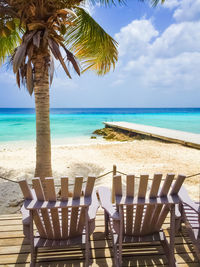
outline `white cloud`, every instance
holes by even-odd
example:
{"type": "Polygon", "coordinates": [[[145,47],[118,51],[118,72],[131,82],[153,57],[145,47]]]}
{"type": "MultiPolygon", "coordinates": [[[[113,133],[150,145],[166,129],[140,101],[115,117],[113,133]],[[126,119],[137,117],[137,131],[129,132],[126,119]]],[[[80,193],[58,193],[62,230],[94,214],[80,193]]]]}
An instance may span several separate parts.
{"type": "Polygon", "coordinates": [[[137,62],[132,61],[128,63],[126,69],[129,73],[133,79],[139,86],[143,88],[147,88],[155,90],[178,90],[182,91],[187,90],[195,90],[199,88],[200,78],[199,72],[200,62],[200,53],[193,52],[195,53],[184,53],[176,56],[172,58],[158,58],[144,57],[140,57],[137,62]]]}
{"type": "Polygon", "coordinates": [[[200,0],[182,0],[181,2],[180,0],[179,6],[175,11],[173,16],[176,20],[180,22],[181,21],[191,21],[195,20],[200,19],[200,0]]]}
{"type": "Polygon", "coordinates": [[[164,4],[162,5],[164,8],[168,8],[171,9],[175,8],[173,15],[173,17],[177,22],[186,21],[192,21],[200,19],[200,0],[166,0],[164,4]]]}
{"type": "Polygon", "coordinates": [[[181,92],[195,90],[199,90],[200,78],[199,72],[200,66],[200,21],[194,22],[187,21],[170,25],[163,33],[159,35],[151,20],[136,20],[120,30],[120,31],[116,36],[120,45],[120,65],[117,70],[118,79],[115,80],[115,86],[122,85],[130,85],[132,83],[134,88],[141,89],[149,89],[155,92],[155,91],[162,90],[166,92],[174,90],[181,92]],[[120,78],[118,74],[122,75],[120,78]]]}
{"type": "Polygon", "coordinates": [[[177,24],[173,24],[168,27],[161,36],[157,38],[151,47],[151,51],[155,56],[168,57],[172,57],[177,55],[178,54],[186,52],[190,52],[199,51],[200,53],[200,47],[199,43],[200,39],[200,21],[198,22],[184,22],[177,24]]]}
{"type": "Polygon", "coordinates": [[[131,55],[132,57],[136,57],[141,54],[141,52],[145,53],[146,49],[148,48],[149,44],[154,37],[158,36],[158,31],[156,31],[151,21],[143,19],[144,20],[135,20],[126,26],[122,28],[121,28],[120,32],[115,35],[115,39],[118,41],[119,45],[119,52],[120,56],[127,54],[131,55]]]}
{"type": "Polygon", "coordinates": [[[173,8],[177,7],[178,5],[179,7],[180,1],[181,0],[166,0],[164,4],[163,3],[163,7],[172,9],[173,8]]]}

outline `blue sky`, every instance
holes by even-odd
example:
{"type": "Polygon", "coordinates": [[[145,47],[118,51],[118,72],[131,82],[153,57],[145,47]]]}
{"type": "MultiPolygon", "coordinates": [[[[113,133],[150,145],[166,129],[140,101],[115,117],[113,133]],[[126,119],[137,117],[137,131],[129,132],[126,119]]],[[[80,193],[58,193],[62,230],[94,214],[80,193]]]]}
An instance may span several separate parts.
{"type": "MultiPolygon", "coordinates": [[[[62,107],[66,108],[77,107],[199,107],[200,89],[200,0],[167,0],[165,4],[152,8],[148,3],[144,3],[134,0],[127,0],[127,5],[122,7],[120,6],[110,8],[94,7],[89,7],[89,10],[93,16],[105,30],[117,40],[119,44],[119,60],[115,70],[103,77],[98,77],[92,72],[88,72],[79,77],[73,72],[73,79],[69,81],[61,67],[57,64],[55,77],[51,89],[51,107],[62,107]]],[[[11,71],[7,71],[5,67],[0,68],[0,107],[34,107],[34,96],[30,97],[24,88],[18,89],[15,83],[15,78],[11,71]]]]}

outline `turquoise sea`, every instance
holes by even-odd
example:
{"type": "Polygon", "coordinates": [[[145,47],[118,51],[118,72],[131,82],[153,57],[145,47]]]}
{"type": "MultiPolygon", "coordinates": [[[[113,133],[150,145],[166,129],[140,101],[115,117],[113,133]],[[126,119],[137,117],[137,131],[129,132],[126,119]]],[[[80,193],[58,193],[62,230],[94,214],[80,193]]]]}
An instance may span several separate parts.
{"type": "MultiPolygon", "coordinates": [[[[51,109],[50,113],[51,123],[51,131],[53,139],[90,137],[95,129],[104,128],[102,121],[124,121],[155,126],[166,128],[179,130],[196,133],[200,133],[200,108],[73,108],[65,108],[61,109],[51,109]]],[[[0,142],[27,140],[35,140],[35,113],[34,109],[14,108],[0,108],[0,142]]]]}

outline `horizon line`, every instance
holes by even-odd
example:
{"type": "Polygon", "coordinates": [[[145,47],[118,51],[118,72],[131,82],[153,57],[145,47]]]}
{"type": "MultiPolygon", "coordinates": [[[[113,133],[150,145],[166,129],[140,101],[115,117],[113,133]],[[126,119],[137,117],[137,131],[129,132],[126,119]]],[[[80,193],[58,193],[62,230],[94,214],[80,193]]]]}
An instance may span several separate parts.
{"type": "MultiPolygon", "coordinates": [[[[140,108],[147,109],[162,109],[160,108],[167,109],[177,109],[175,108],[184,109],[186,108],[190,109],[188,108],[192,109],[190,108],[196,109],[200,108],[200,107],[191,107],[185,106],[187,107],[50,107],[50,109],[135,109],[133,108],[138,109],[142,109],[140,108]]],[[[35,109],[35,107],[0,107],[0,109],[35,109]]]]}

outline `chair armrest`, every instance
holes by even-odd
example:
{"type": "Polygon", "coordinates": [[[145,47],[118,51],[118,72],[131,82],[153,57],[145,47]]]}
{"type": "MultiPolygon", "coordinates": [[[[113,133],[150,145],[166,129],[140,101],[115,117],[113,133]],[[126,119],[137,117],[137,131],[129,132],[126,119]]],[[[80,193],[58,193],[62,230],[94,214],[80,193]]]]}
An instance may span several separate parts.
{"type": "Polygon", "coordinates": [[[182,186],[178,194],[181,200],[184,204],[188,206],[194,211],[199,214],[200,214],[199,205],[198,205],[192,200],[188,194],[188,193],[184,186],[182,186]]]}
{"type": "Polygon", "coordinates": [[[89,220],[91,220],[95,219],[97,211],[100,205],[98,200],[97,197],[96,190],[93,190],[93,192],[91,198],[91,206],[90,204],[88,212],[89,220]]]}
{"type": "Polygon", "coordinates": [[[20,211],[22,215],[22,221],[23,225],[29,225],[30,223],[30,211],[25,208],[24,205],[23,203],[23,205],[20,210],[20,211]]]}
{"type": "Polygon", "coordinates": [[[175,205],[175,216],[176,218],[180,218],[181,217],[181,213],[179,209],[179,206],[177,205],[175,205]]]}
{"type": "Polygon", "coordinates": [[[112,204],[111,199],[111,192],[109,188],[105,187],[99,187],[98,190],[100,201],[102,207],[109,215],[113,220],[120,220],[120,216],[116,209],[115,208],[112,204]]]}
{"type": "MultiPolygon", "coordinates": [[[[22,221],[23,225],[29,225],[30,223],[30,211],[25,208],[24,204],[23,204],[20,210],[20,211],[22,215],[22,221]]],[[[35,190],[33,189],[31,189],[31,192],[33,196],[33,199],[37,199],[36,198],[35,190]]]]}

